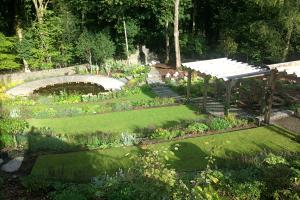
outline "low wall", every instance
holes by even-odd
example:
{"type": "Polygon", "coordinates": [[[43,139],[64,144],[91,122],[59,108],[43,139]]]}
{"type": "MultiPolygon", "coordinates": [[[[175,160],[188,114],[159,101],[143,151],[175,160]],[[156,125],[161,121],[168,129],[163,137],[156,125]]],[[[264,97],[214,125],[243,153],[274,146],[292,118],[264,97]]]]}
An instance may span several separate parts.
{"type": "Polygon", "coordinates": [[[76,74],[76,68],[85,69],[85,65],[75,65],[77,66],[73,66],[64,68],[45,70],[29,72],[23,72],[15,73],[0,75],[0,84],[5,84],[3,85],[13,82],[23,82],[52,77],[67,75],[72,75],[76,74]]]}

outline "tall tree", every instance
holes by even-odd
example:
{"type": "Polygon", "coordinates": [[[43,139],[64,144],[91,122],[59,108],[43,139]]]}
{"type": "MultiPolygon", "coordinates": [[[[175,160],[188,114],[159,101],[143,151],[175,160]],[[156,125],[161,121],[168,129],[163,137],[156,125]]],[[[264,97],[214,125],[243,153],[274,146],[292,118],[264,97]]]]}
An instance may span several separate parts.
{"type": "Polygon", "coordinates": [[[175,46],[176,66],[175,64],[176,68],[177,69],[181,67],[181,56],[180,51],[179,34],[179,10],[180,0],[174,0],[174,38],[175,46]]]}
{"type": "MultiPolygon", "coordinates": [[[[18,38],[19,42],[22,42],[23,38],[23,29],[21,23],[21,7],[24,7],[24,1],[20,0],[14,0],[15,18],[15,31],[18,38]]],[[[21,58],[23,62],[24,70],[25,72],[29,72],[30,71],[27,60],[23,57],[24,58],[21,58]]]]}

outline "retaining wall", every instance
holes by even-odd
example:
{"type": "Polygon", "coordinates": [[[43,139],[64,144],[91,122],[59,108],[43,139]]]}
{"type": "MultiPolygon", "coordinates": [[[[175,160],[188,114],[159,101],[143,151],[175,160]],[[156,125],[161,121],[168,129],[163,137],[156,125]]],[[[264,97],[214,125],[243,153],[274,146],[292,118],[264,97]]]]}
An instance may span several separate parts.
{"type": "Polygon", "coordinates": [[[21,72],[8,74],[0,75],[0,84],[7,84],[11,82],[23,82],[52,77],[67,75],[72,75],[76,74],[76,70],[77,68],[81,69],[85,69],[85,65],[78,65],[74,66],[63,68],[54,69],[37,71],[29,72],[21,72]]]}

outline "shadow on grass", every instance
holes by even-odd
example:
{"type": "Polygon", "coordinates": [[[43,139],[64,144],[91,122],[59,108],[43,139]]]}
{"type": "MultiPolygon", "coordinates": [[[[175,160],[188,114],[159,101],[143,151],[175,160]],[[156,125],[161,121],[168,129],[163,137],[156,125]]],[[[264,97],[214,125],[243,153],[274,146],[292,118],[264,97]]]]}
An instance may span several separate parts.
{"type": "Polygon", "coordinates": [[[141,88],[142,93],[152,98],[158,97],[157,96],[149,86],[144,86],[142,87],[141,88]]]}
{"type": "Polygon", "coordinates": [[[266,126],[267,129],[271,131],[275,132],[291,139],[295,139],[296,133],[294,133],[284,128],[277,126],[273,126],[274,125],[270,126],[266,126]]]}
{"type": "MultiPolygon", "coordinates": [[[[184,141],[159,144],[151,146],[139,146],[121,147],[91,151],[84,151],[62,154],[47,155],[39,157],[35,166],[32,171],[32,174],[38,176],[49,179],[54,179],[64,181],[88,182],[93,177],[106,174],[113,174],[117,172],[121,169],[126,170],[131,167],[133,163],[130,157],[133,155],[143,155],[150,150],[157,150],[163,147],[167,147],[169,150],[173,151],[175,155],[168,161],[167,161],[171,168],[174,168],[181,172],[193,172],[205,169],[207,162],[207,158],[212,154],[216,160],[214,164],[220,168],[231,169],[241,169],[247,167],[251,167],[257,160],[256,155],[263,152],[266,154],[274,151],[273,147],[257,142],[252,142],[253,144],[254,150],[244,152],[240,149],[235,150],[230,147],[224,147],[221,145],[218,147],[211,146],[202,148],[202,147],[186,140],[182,140],[184,141]]],[[[58,144],[69,145],[70,149],[75,147],[71,144],[62,144],[65,142],[53,138],[50,140],[58,144]]],[[[288,155],[289,155],[289,152],[284,152],[288,155]]]]}

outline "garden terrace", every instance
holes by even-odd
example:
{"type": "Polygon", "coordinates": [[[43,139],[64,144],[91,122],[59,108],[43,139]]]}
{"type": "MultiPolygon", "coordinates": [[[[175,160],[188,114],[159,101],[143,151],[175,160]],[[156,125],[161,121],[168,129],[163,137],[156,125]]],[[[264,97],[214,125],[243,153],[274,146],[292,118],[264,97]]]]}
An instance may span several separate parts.
{"type": "Polygon", "coordinates": [[[38,127],[48,127],[52,129],[55,133],[70,134],[91,133],[98,131],[102,132],[119,134],[127,132],[131,133],[135,133],[144,128],[149,127],[153,127],[172,126],[179,123],[184,120],[194,120],[198,118],[204,118],[205,115],[197,115],[193,109],[183,105],[179,105],[181,106],[176,106],[135,110],[118,112],[114,112],[103,114],[95,115],[91,115],[72,117],[55,118],[37,119],[29,119],[27,120],[31,126],[38,127]]]}
{"type": "Polygon", "coordinates": [[[19,85],[6,91],[6,94],[14,96],[29,96],[41,88],[46,88],[44,87],[50,86],[67,83],[85,83],[94,84],[104,88],[106,90],[120,90],[125,84],[125,83],[119,80],[111,78],[101,76],[93,75],[73,75],[71,76],[64,76],[48,78],[29,82],[19,85]]]}
{"type": "Polygon", "coordinates": [[[31,174],[40,177],[51,179],[59,179],[65,181],[89,181],[92,177],[102,175],[106,173],[112,174],[116,172],[120,169],[128,169],[132,164],[130,157],[143,152],[148,149],[150,150],[167,149],[174,151],[174,155],[170,155],[169,164],[180,172],[185,171],[197,171],[205,168],[207,163],[206,158],[213,151],[215,151],[216,164],[220,167],[235,167],[244,165],[242,161],[244,157],[254,155],[263,151],[276,153],[281,152],[300,153],[300,144],[294,141],[294,134],[275,126],[270,126],[225,133],[224,134],[204,136],[204,137],[191,138],[178,141],[172,141],[145,146],[137,146],[113,148],[94,151],[85,151],[72,153],[52,155],[46,155],[38,157],[31,174]],[[217,145],[218,149],[213,150],[217,145]]]}

